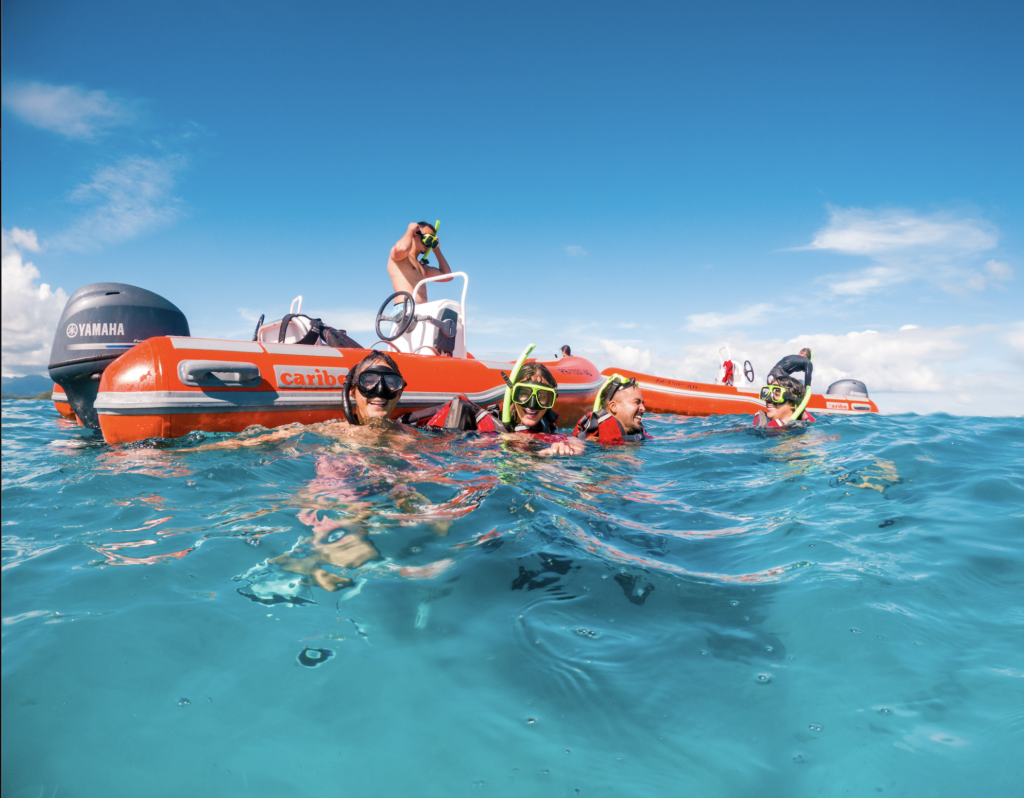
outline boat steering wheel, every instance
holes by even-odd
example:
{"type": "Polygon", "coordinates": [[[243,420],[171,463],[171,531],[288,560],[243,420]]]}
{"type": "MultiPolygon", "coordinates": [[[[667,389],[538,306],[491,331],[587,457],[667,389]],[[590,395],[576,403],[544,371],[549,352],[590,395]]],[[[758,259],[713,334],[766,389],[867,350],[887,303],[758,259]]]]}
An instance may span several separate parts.
{"type": "Polygon", "coordinates": [[[743,373],[745,377],[748,382],[753,383],[754,381],[755,373],[752,365],[749,360],[745,360],[743,366],[743,373]]]}
{"type": "Polygon", "coordinates": [[[410,293],[403,291],[398,291],[387,297],[376,315],[375,331],[381,341],[388,342],[395,340],[408,331],[415,324],[415,301],[410,293]],[[393,316],[382,315],[395,298],[402,298],[401,312],[393,316]],[[381,322],[389,322],[393,324],[391,336],[385,336],[381,329],[381,322]]]}

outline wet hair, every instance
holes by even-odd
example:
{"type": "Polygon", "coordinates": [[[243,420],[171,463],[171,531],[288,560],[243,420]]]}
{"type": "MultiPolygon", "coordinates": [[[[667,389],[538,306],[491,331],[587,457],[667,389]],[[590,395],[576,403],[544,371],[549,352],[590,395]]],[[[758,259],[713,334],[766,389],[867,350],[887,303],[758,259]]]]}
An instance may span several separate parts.
{"type": "MultiPolygon", "coordinates": [[[[547,367],[541,363],[538,362],[524,363],[515,379],[515,382],[528,382],[548,385],[553,388],[557,389],[557,381],[547,367]]],[[[519,410],[519,406],[512,401],[510,411],[512,420],[514,424],[520,422],[519,410]]]]}
{"type": "Polygon", "coordinates": [[[437,231],[434,224],[424,221],[416,222],[420,227],[425,226],[429,227],[433,231],[435,235],[437,231]]]}
{"type": "Polygon", "coordinates": [[[788,395],[786,403],[796,408],[803,399],[805,391],[804,385],[798,380],[790,376],[780,376],[775,378],[775,384],[785,389],[788,395]]]}
{"type": "Polygon", "coordinates": [[[384,364],[400,375],[400,370],[396,363],[386,352],[375,350],[369,354],[354,367],[350,373],[351,383],[364,371],[372,366],[379,364],[384,364]]]}
{"type": "Polygon", "coordinates": [[[810,348],[804,348],[799,351],[799,355],[806,357],[810,360],[812,353],[810,348]]]}
{"type": "Polygon", "coordinates": [[[565,357],[571,356],[571,349],[569,345],[565,345],[561,347],[561,352],[565,357]]]}

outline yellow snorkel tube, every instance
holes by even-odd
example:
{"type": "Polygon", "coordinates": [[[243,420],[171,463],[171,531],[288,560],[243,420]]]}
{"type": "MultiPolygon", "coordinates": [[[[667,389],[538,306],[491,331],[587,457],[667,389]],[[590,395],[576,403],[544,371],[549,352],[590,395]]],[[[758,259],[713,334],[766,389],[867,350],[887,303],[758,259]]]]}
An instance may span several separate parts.
{"type": "MultiPolygon", "coordinates": [[[[793,413],[793,421],[800,420],[808,404],[811,394],[811,374],[809,370],[806,374],[805,390],[805,394],[801,402],[793,413]]],[[[812,352],[808,359],[809,361],[813,362],[813,354],[812,352]]]]}
{"type": "Polygon", "coordinates": [[[516,382],[520,371],[526,359],[534,349],[536,345],[532,343],[526,347],[517,361],[510,377],[505,376],[502,371],[502,375],[506,383],[506,387],[504,396],[501,419],[503,423],[509,424],[511,419],[512,389],[516,382]]]}
{"type": "MultiPolygon", "coordinates": [[[[430,265],[429,264],[428,258],[433,248],[428,248],[427,252],[425,252],[420,261],[420,264],[425,267],[430,265]]],[[[440,220],[436,220],[434,227],[434,237],[437,238],[437,234],[439,229],[440,220]]]]}
{"type": "Polygon", "coordinates": [[[593,413],[598,413],[601,408],[602,396],[606,388],[612,383],[616,381],[623,383],[629,382],[629,380],[621,375],[614,373],[607,378],[598,391],[593,406],[593,413]]]}

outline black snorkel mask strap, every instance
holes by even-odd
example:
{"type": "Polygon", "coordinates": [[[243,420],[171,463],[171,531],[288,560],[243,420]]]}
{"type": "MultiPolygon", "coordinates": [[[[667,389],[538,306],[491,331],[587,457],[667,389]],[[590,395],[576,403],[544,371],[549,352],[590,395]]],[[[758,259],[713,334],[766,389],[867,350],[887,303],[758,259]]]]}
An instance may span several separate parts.
{"type": "Polygon", "coordinates": [[[356,370],[353,368],[347,376],[343,385],[342,394],[342,408],[346,421],[351,425],[357,425],[353,415],[351,404],[350,395],[353,385],[353,376],[356,370]]]}

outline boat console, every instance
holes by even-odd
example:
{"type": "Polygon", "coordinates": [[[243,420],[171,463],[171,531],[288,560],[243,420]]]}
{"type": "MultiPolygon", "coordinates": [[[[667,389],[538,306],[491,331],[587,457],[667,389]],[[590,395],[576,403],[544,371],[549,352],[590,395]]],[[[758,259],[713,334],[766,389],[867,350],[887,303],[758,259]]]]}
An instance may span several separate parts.
{"type": "Polygon", "coordinates": [[[386,299],[379,310],[376,319],[376,331],[381,343],[388,345],[393,351],[404,353],[461,358],[467,358],[466,340],[465,303],[468,286],[468,275],[462,271],[424,279],[416,285],[412,294],[405,292],[395,292],[386,299]],[[426,283],[444,281],[457,277],[463,278],[461,303],[448,298],[417,304],[412,296],[426,283]]]}

